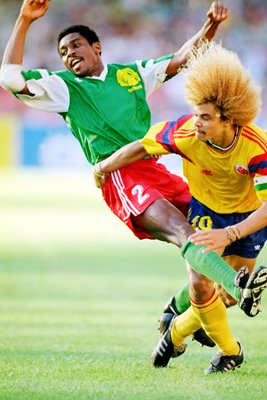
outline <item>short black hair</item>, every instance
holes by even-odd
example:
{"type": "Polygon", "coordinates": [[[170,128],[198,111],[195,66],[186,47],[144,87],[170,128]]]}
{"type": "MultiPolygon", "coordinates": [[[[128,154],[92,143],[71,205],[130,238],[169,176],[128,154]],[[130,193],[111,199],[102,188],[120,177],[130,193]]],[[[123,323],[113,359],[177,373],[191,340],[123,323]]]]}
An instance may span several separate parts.
{"type": "Polygon", "coordinates": [[[58,35],[57,41],[57,45],[59,48],[59,44],[62,38],[66,36],[71,33],[78,33],[86,39],[91,46],[93,43],[100,42],[99,38],[95,31],[88,27],[89,26],[81,25],[73,25],[61,31],[58,35]]]}

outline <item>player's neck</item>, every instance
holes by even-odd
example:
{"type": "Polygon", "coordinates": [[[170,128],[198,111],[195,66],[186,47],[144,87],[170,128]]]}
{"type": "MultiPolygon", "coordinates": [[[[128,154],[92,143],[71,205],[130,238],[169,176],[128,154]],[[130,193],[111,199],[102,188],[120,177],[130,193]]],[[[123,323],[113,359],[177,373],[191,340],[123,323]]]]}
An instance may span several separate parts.
{"type": "Polygon", "coordinates": [[[228,151],[234,147],[237,141],[239,133],[239,127],[237,126],[232,129],[227,130],[223,136],[220,142],[216,142],[211,139],[206,143],[213,148],[222,152],[224,152],[228,151]]]}

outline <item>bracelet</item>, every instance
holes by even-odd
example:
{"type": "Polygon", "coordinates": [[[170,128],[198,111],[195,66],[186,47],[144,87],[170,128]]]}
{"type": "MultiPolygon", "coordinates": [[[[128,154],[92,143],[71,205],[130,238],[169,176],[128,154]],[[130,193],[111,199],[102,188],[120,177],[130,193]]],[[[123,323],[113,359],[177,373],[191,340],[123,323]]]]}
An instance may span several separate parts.
{"type": "Polygon", "coordinates": [[[227,228],[224,228],[224,230],[227,236],[228,241],[229,239],[229,243],[230,245],[233,241],[231,236],[227,228]]]}
{"type": "Polygon", "coordinates": [[[94,165],[93,172],[93,173],[96,177],[101,178],[105,177],[105,173],[102,173],[100,169],[100,171],[99,174],[96,170],[96,165],[98,164],[94,165]]]}
{"type": "Polygon", "coordinates": [[[237,240],[241,238],[241,234],[239,228],[238,229],[237,225],[233,225],[232,227],[231,225],[231,228],[236,236],[236,238],[237,240]]]}
{"type": "Polygon", "coordinates": [[[229,244],[232,244],[236,239],[237,241],[237,237],[234,231],[231,226],[228,226],[224,228],[225,231],[227,235],[228,241],[229,239],[229,244]]]}

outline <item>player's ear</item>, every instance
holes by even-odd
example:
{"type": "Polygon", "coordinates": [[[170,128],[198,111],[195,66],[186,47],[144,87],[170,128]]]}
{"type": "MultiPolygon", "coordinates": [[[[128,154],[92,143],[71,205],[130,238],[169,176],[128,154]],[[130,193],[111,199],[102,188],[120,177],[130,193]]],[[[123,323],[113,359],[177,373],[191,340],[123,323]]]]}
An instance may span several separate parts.
{"type": "Polygon", "coordinates": [[[98,54],[100,57],[102,53],[101,45],[100,42],[96,42],[92,44],[92,46],[96,54],[98,54]]]}
{"type": "Polygon", "coordinates": [[[226,126],[231,125],[232,123],[232,119],[228,117],[223,114],[221,114],[221,121],[223,121],[226,126]]]}
{"type": "Polygon", "coordinates": [[[226,118],[226,116],[224,121],[226,126],[233,126],[234,125],[233,120],[233,118],[226,118]]]}

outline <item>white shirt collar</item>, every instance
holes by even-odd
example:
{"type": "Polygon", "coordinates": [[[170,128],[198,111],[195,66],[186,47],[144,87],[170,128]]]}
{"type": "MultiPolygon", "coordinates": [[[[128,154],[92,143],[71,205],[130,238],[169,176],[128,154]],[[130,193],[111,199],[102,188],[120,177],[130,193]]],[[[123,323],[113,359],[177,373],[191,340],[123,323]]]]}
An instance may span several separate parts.
{"type": "Polygon", "coordinates": [[[104,64],[104,68],[101,74],[99,75],[101,76],[97,76],[85,77],[91,79],[96,79],[104,81],[106,77],[108,71],[107,64],[104,64]]]}

